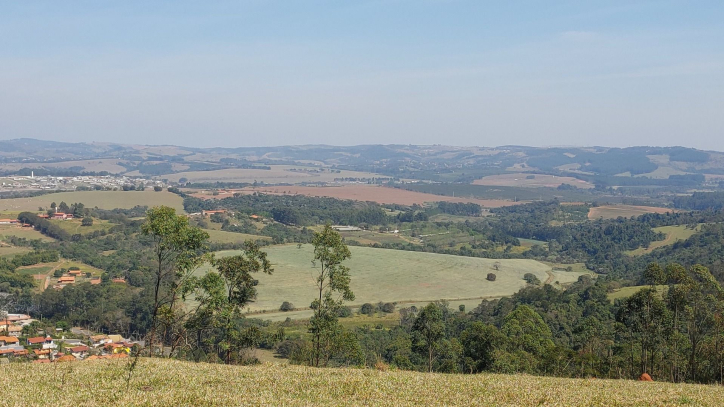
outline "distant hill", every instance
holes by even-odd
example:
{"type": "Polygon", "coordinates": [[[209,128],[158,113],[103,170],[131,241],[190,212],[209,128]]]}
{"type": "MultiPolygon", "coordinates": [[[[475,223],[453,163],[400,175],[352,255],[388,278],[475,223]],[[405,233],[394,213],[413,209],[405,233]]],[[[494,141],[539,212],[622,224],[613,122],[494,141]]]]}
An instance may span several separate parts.
{"type": "Polygon", "coordinates": [[[587,183],[605,187],[612,186],[675,186],[691,188],[704,185],[718,185],[724,178],[724,153],[681,147],[642,147],[620,148],[596,147],[564,147],[542,148],[520,146],[472,147],[397,145],[375,145],[341,146],[312,145],[268,147],[200,148],[173,146],[131,145],[112,143],[69,143],[28,139],[0,140],[0,175],[9,175],[23,169],[37,170],[70,169],[78,173],[105,171],[118,174],[157,176],[190,171],[204,171],[234,168],[258,168],[275,164],[288,165],[321,166],[343,170],[362,171],[391,177],[440,182],[470,183],[485,176],[515,173],[538,174],[573,177],[587,183]]]}
{"type": "Polygon", "coordinates": [[[321,369],[271,364],[249,367],[242,367],[159,359],[141,359],[128,383],[125,379],[127,362],[121,359],[44,364],[13,364],[0,366],[0,381],[13,390],[3,395],[3,406],[47,405],[66,406],[77,405],[168,406],[175,405],[280,405],[289,406],[334,405],[413,406],[422,405],[510,405],[523,406],[556,405],[576,406],[681,405],[718,406],[724,398],[724,388],[718,386],[591,379],[564,379],[523,375],[498,375],[494,374],[460,375],[431,374],[405,371],[379,371],[350,368],[338,369],[321,369]]]}

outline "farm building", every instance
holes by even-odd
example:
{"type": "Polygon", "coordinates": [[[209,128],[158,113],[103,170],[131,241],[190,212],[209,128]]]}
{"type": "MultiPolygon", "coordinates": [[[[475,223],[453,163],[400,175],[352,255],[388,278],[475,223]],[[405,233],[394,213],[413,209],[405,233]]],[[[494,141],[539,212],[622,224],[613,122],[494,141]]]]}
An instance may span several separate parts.
{"type": "Polygon", "coordinates": [[[0,219],[0,224],[17,224],[20,222],[16,219],[0,219]]]}
{"type": "Polygon", "coordinates": [[[75,277],[71,276],[63,276],[59,278],[58,283],[61,284],[70,284],[75,283],[75,277]]]}

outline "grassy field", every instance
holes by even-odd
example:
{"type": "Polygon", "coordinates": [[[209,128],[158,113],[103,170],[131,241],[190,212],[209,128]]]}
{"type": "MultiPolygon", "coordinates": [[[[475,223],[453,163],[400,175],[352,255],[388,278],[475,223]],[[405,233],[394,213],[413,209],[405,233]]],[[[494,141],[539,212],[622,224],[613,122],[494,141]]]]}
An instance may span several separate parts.
{"type": "Polygon", "coordinates": [[[225,182],[253,183],[254,181],[275,184],[283,183],[288,184],[323,182],[331,183],[337,178],[362,178],[385,177],[379,174],[343,170],[339,173],[333,172],[329,170],[312,167],[280,165],[271,165],[271,170],[257,169],[230,169],[206,171],[193,171],[162,175],[161,177],[177,183],[180,178],[185,178],[190,182],[214,182],[218,181],[225,182]]]}
{"type": "Polygon", "coordinates": [[[603,206],[593,207],[589,210],[588,219],[597,219],[601,218],[606,219],[614,219],[621,217],[629,218],[633,216],[638,216],[649,213],[664,213],[672,211],[672,209],[667,208],[643,206],[623,205],[607,205],[603,206]]]}
{"type": "Polygon", "coordinates": [[[55,241],[55,239],[46,236],[37,231],[32,228],[22,228],[17,226],[5,225],[0,225],[0,238],[10,236],[15,236],[20,238],[24,238],[29,240],[40,239],[48,242],[55,241]]]}
{"type": "Polygon", "coordinates": [[[123,379],[127,360],[101,360],[51,364],[8,364],[0,366],[0,383],[4,388],[27,389],[5,392],[3,404],[9,406],[45,405],[62,406],[196,406],[269,405],[300,406],[326,405],[412,406],[422,405],[577,406],[670,406],[681,405],[718,406],[724,398],[724,387],[718,386],[613,380],[568,379],[522,375],[500,375],[496,374],[456,375],[346,368],[342,369],[323,369],[273,364],[247,367],[141,358],[129,382],[123,379]]]}
{"type": "Polygon", "coordinates": [[[701,230],[701,224],[695,229],[691,229],[684,225],[678,225],[676,226],[667,226],[654,228],[654,231],[666,234],[666,238],[664,240],[652,242],[647,248],[642,247],[632,251],[628,251],[625,253],[634,256],[646,254],[651,252],[655,249],[661,247],[673,244],[677,241],[687,239],[701,230]]]}
{"type": "Polygon", "coordinates": [[[0,257],[12,257],[18,254],[23,254],[32,251],[32,249],[25,247],[19,247],[7,245],[0,245],[0,257]]]}
{"type": "MultiPolygon", "coordinates": [[[[646,285],[643,286],[634,286],[624,287],[617,290],[607,295],[608,299],[612,302],[617,299],[624,299],[629,297],[635,294],[639,291],[650,286],[646,285]]],[[[659,293],[663,295],[667,289],[667,285],[660,285],[655,287],[659,293]]]]}
{"type": "Polygon", "coordinates": [[[473,182],[476,185],[494,186],[523,187],[529,188],[544,187],[555,188],[563,184],[567,184],[575,186],[579,188],[586,189],[592,188],[595,186],[588,182],[571,177],[567,177],[539,174],[514,173],[512,174],[503,174],[486,176],[473,182]]]}
{"type": "Polygon", "coordinates": [[[270,241],[271,237],[265,236],[237,233],[211,229],[203,229],[208,233],[210,237],[211,242],[218,243],[242,243],[248,240],[256,241],[257,240],[265,240],[270,241]]]}
{"type": "MultiPolygon", "coordinates": [[[[358,306],[364,303],[390,302],[409,303],[422,303],[441,299],[456,300],[473,300],[479,303],[480,299],[511,295],[526,285],[522,276],[529,272],[534,274],[542,281],[547,280],[551,267],[537,261],[521,259],[498,260],[363,247],[350,247],[353,256],[345,263],[351,269],[352,281],[351,286],[357,297],[350,305],[358,306]],[[498,276],[495,282],[486,281],[486,277],[491,271],[498,276]],[[499,263],[499,271],[493,269],[495,263],[499,263]]],[[[314,275],[320,270],[312,267],[313,252],[310,243],[299,249],[294,245],[271,246],[264,248],[274,267],[274,274],[270,276],[261,274],[254,276],[259,280],[257,301],[251,305],[251,311],[276,311],[283,301],[289,301],[299,308],[308,307],[315,295],[314,275]]],[[[219,256],[234,255],[235,251],[218,252],[219,256]]],[[[198,270],[199,275],[209,269],[205,266],[198,270]]],[[[580,273],[574,273],[570,276],[577,278],[580,273]]]]}
{"type": "Polygon", "coordinates": [[[15,213],[23,211],[37,211],[39,207],[48,208],[53,201],[59,204],[62,200],[69,205],[73,203],[81,203],[90,208],[97,207],[103,209],[110,209],[121,208],[128,209],[138,205],[152,206],[165,205],[175,208],[179,211],[183,211],[183,199],[178,195],[165,191],[160,192],[148,191],[79,191],[75,192],[61,192],[27,198],[0,199],[0,213],[15,213]]]}
{"type": "Polygon", "coordinates": [[[116,225],[95,218],[92,226],[82,226],[82,219],[73,219],[71,220],[52,220],[50,221],[69,233],[72,234],[79,234],[84,235],[99,230],[107,230],[111,228],[116,225]]]}

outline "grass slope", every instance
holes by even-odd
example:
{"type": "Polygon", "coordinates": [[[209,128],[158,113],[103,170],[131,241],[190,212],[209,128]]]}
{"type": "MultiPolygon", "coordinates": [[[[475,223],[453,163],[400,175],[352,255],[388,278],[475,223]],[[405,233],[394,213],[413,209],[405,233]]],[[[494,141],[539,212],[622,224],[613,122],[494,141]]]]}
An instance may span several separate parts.
{"type": "Polygon", "coordinates": [[[626,254],[636,256],[646,254],[651,252],[655,249],[661,247],[673,244],[677,241],[682,240],[686,240],[701,230],[702,225],[698,225],[696,229],[692,229],[685,225],[679,225],[675,226],[667,226],[655,228],[653,229],[654,231],[666,234],[666,238],[664,240],[651,242],[648,248],[641,247],[631,251],[627,251],[626,254]]]}
{"type": "MultiPolygon", "coordinates": [[[[349,305],[360,305],[367,302],[422,302],[443,299],[465,299],[508,296],[516,292],[526,284],[522,278],[525,273],[532,273],[545,282],[552,267],[536,261],[521,259],[499,260],[363,247],[350,247],[352,257],[344,264],[351,269],[351,287],[357,298],[349,305]],[[486,281],[486,275],[491,272],[498,276],[495,282],[486,281]],[[495,263],[501,264],[498,271],[492,269],[495,263]]],[[[294,245],[263,247],[274,267],[274,274],[270,276],[262,274],[254,275],[259,280],[257,301],[251,306],[251,310],[277,310],[283,301],[290,301],[297,307],[308,307],[315,295],[314,277],[320,268],[312,268],[313,248],[309,243],[299,249],[294,245]]],[[[221,256],[234,255],[238,251],[224,251],[217,254],[221,256]]],[[[200,269],[197,273],[205,273],[207,266],[200,269]]],[[[576,280],[580,273],[575,273],[576,280]]]]}
{"type": "Polygon", "coordinates": [[[141,359],[128,385],[124,379],[126,360],[104,360],[49,364],[13,364],[0,366],[0,385],[7,389],[15,389],[4,394],[3,405],[12,406],[42,405],[65,406],[94,406],[101,405],[134,406],[185,406],[280,405],[290,406],[339,405],[408,406],[425,405],[507,405],[514,406],[562,405],[613,406],[689,405],[718,406],[724,397],[724,387],[716,386],[611,380],[566,379],[559,378],[486,374],[474,375],[450,375],[395,371],[384,372],[358,369],[319,369],[269,364],[250,367],[229,366],[158,359],[141,359]]]}

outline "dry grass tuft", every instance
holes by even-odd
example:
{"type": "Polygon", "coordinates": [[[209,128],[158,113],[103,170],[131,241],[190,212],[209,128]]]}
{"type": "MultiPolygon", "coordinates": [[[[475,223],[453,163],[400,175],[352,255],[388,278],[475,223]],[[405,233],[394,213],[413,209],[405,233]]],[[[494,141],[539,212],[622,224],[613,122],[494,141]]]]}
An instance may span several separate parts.
{"type": "Polygon", "coordinates": [[[2,405],[11,406],[45,405],[60,406],[95,406],[102,405],[125,406],[169,406],[288,405],[292,406],[335,405],[413,406],[418,405],[504,405],[508,406],[561,405],[612,406],[689,405],[718,406],[724,398],[724,387],[699,385],[610,380],[563,379],[559,378],[486,374],[476,375],[444,375],[390,370],[386,372],[369,369],[317,369],[304,367],[267,364],[253,367],[240,367],[145,358],[140,360],[128,390],[123,375],[127,361],[113,360],[59,364],[13,364],[0,366],[0,387],[13,390],[4,393],[2,405]]]}

